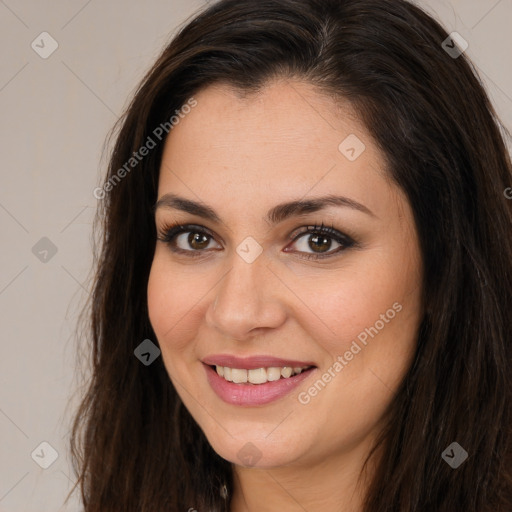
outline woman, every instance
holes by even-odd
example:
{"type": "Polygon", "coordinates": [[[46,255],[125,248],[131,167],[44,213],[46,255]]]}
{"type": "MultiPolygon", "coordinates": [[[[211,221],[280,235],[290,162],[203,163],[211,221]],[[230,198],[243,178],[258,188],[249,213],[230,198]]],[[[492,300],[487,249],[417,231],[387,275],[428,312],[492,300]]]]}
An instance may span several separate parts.
{"type": "Polygon", "coordinates": [[[71,446],[85,511],[316,511],[512,511],[511,413],[512,203],[504,193],[512,184],[512,168],[495,113],[474,70],[455,39],[420,8],[401,0],[221,0],[190,21],[165,49],[143,81],[122,121],[104,185],[96,190],[102,234],[91,312],[93,374],[89,389],[76,416],[71,446]]]}

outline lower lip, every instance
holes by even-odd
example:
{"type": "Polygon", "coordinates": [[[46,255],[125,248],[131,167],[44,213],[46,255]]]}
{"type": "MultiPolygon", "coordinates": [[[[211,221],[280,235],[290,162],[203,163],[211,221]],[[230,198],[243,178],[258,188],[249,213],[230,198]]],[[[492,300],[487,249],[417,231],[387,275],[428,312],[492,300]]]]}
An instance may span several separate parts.
{"type": "Polygon", "coordinates": [[[216,371],[209,366],[203,363],[209,384],[217,395],[225,402],[229,404],[241,406],[255,406],[267,404],[285,396],[295,389],[298,385],[310,376],[317,368],[311,368],[297,375],[287,378],[282,378],[262,384],[257,384],[243,383],[237,384],[226,380],[218,375],[216,371]]]}

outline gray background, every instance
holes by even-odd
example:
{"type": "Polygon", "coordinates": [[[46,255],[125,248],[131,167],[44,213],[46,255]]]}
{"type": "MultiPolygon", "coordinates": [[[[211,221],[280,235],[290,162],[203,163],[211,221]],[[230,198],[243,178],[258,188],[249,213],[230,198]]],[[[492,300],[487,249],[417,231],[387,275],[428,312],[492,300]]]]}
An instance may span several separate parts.
{"type": "MultiPolygon", "coordinates": [[[[205,3],[201,0],[155,0],[148,2],[112,0],[54,0],[45,3],[32,0],[0,0],[0,44],[2,59],[0,82],[2,185],[0,191],[0,300],[1,322],[0,391],[0,512],[79,511],[77,498],[64,507],[63,501],[74,480],[70,467],[67,445],[71,418],[79,396],[74,334],[78,314],[90,287],[92,217],[98,201],[92,194],[106,166],[102,150],[106,135],[124,108],[140,79],[177,28],[188,17],[205,3]],[[40,33],[48,32],[60,46],[45,60],[31,47],[33,41],[46,51],[50,40],[41,43],[40,33]],[[39,465],[51,462],[51,450],[41,442],[49,443],[59,455],[46,470],[39,465]]],[[[506,127],[512,131],[512,0],[437,0],[419,3],[443,22],[448,31],[458,31],[470,44],[465,54],[472,58],[506,127]]]]}

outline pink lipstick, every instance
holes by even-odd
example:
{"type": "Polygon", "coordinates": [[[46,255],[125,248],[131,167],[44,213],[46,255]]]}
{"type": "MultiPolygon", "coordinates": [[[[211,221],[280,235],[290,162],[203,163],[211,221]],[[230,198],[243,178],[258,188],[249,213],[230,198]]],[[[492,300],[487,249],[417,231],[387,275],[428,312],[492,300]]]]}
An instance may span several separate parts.
{"type": "Polygon", "coordinates": [[[229,355],[215,355],[204,358],[202,362],[205,369],[207,379],[214,392],[225,402],[233,405],[244,406],[255,406],[264,405],[284,397],[315,372],[316,367],[312,362],[278,358],[262,355],[245,358],[229,355]]]}

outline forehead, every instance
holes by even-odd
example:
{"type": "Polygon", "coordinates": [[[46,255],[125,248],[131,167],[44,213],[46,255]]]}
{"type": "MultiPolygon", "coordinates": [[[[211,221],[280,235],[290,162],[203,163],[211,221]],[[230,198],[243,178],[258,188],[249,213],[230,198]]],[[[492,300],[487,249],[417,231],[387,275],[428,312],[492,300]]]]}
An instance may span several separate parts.
{"type": "Polygon", "coordinates": [[[197,105],[174,126],[166,140],[160,172],[159,195],[171,192],[212,203],[221,208],[231,206],[241,208],[249,202],[254,206],[270,207],[277,202],[340,192],[362,203],[371,202],[377,210],[385,208],[389,197],[389,183],[386,175],[384,159],[351,106],[320,93],[309,84],[281,80],[270,83],[257,93],[243,96],[228,85],[218,84],[205,88],[195,95],[197,105]]]}

